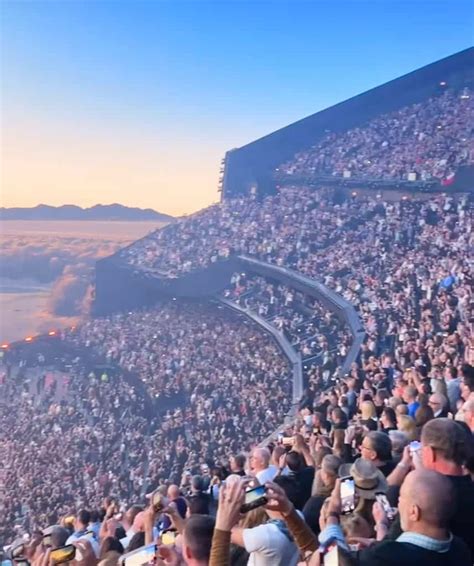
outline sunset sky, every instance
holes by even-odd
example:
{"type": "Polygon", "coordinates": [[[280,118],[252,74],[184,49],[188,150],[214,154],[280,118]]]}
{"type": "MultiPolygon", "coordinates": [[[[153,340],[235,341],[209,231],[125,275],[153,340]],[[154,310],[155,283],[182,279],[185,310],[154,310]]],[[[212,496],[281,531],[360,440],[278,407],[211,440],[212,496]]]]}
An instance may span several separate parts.
{"type": "Polygon", "coordinates": [[[50,1],[1,0],[1,205],[6,206],[31,206],[41,203],[56,205],[71,203],[86,206],[116,202],[132,206],[149,207],[171,214],[187,213],[218,200],[217,188],[219,165],[224,153],[314,112],[473,44],[473,3],[462,0],[389,0],[237,1],[86,1],[72,0],[50,1]]]}

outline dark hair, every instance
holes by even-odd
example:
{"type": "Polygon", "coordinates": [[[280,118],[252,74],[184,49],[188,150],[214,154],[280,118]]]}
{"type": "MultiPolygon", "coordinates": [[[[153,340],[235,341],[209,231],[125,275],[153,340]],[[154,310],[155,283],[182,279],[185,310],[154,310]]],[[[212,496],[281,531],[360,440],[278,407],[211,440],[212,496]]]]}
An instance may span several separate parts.
{"type": "Polygon", "coordinates": [[[183,534],[185,544],[189,549],[194,559],[199,560],[209,560],[215,523],[214,519],[207,515],[202,515],[196,514],[188,518],[185,523],[183,534]]]}
{"type": "Polygon", "coordinates": [[[296,508],[299,508],[299,503],[301,496],[299,485],[295,480],[295,479],[289,476],[280,475],[274,478],[274,483],[278,485],[285,491],[286,495],[296,508]]]}
{"type": "Polygon", "coordinates": [[[51,544],[52,548],[57,548],[65,545],[67,540],[70,535],[70,531],[65,528],[57,526],[52,529],[51,534],[51,544]]]}
{"type": "Polygon", "coordinates": [[[382,461],[388,461],[392,459],[392,446],[391,441],[388,435],[382,432],[378,431],[374,431],[367,433],[366,438],[368,438],[371,444],[372,448],[376,454],[378,459],[382,461]]]}
{"type": "Polygon", "coordinates": [[[100,560],[102,560],[107,552],[111,551],[115,551],[123,555],[124,549],[120,541],[113,537],[109,536],[103,540],[100,550],[100,560]]]}
{"type": "Polygon", "coordinates": [[[91,517],[91,513],[87,510],[83,509],[78,512],[77,517],[78,521],[82,524],[87,526],[90,522],[91,517]]]}
{"type": "Polygon", "coordinates": [[[236,465],[239,468],[243,470],[245,466],[246,459],[245,455],[242,454],[238,454],[233,457],[236,465]]]}
{"type": "Polygon", "coordinates": [[[121,525],[115,529],[115,538],[119,540],[126,537],[126,532],[123,526],[121,525]]]}
{"type": "Polygon", "coordinates": [[[473,392],[474,390],[474,366],[471,365],[466,363],[465,365],[464,363],[461,369],[461,372],[463,376],[463,381],[470,391],[473,392]]]}
{"type": "Polygon", "coordinates": [[[300,470],[304,467],[304,461],[300,453],[293,451],[289,451],[286,457],[286,464],[291,472],[296,472],[300,470]]]}
{"type": "Polygon", "coordinates": [[[445,460],[453,462],[458,465],[462,465],[466,458],[470,456],[470,448],[472,440],[464,427],[457,422],[447,418],[436,418],[426,423],[422,429],[421,436],[421,441],[423,445],[429,446],[433,449],[442,453],[445,460]]]}
{"type": "Polygon", "coordinates": [[[145,533],[143,532],[137,532],[132,537],[126,550],[129,552],[141,548],[145,543],[145,533]]]}
{"type": "Polygon", "coordinates": [[[421,427],[429,421],[434,418],[434,412],[430,406],[421,406],[416,410],[415,417],[415,422],[416,426],[421,427]]]}
{"type": "Polygon", "coordinates": [[[204,487],[203,479],[202,476],[198,475],[194,475],[192,478],[191,483],[192,488],[196,490],[197,491],[203,491],[204,487]]]}
{"type": "Polygon", "coordinates": [[[382,411],[382,414],[384,414],[390,422],[392,424],[396,427],[396,414],[395,410],[391,407],[387,406],[386,405],[382,411]]]}
{"type": "Polygon", "coordinates": [[[189,497],[187,501],[190,515],[209,515],[209,502],[206,494],[200,494],[198,495],[193,495],[189,497]]]}
{"type": "Polygon", "coordinates": [[[90,511],[90,521],[91,523],[95,523],[99,521],[100,517],[100,515],[99,511],[94,509],[90,511]]]}

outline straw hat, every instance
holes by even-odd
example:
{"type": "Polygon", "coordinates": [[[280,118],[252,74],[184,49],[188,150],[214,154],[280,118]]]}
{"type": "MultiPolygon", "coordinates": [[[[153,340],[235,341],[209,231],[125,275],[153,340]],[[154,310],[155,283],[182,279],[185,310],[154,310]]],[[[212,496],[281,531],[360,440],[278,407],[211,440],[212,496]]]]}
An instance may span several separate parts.
{"type": "Polygon", "coordinates": [[[386,493],[388,488],[387,482],[381,471],[370,461],[359,457],[353,464],[343,464],[339,469],[339,477],[351,476],[354,478],[355,486],[355,490],[359,497],[365,499],[375,499],[375,493],[386,493]]]}

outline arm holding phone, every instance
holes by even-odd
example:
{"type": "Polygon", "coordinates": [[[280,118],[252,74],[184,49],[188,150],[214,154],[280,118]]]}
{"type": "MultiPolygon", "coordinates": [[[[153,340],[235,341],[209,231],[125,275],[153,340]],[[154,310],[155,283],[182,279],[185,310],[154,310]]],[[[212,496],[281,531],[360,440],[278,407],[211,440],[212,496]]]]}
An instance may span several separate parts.
{"type": "Polygon", "coordinates": [[[245,499],[245,491],[244,482],[237,481],[230,486],[223,484],[219,491],[219,504],[217,514],[210,555],[209,566],[230,566],[230,553],[231,531],[233,538],[235,529],[235,536],[237,536],[237,529],[234,528],[240,519],[240,511],[245,499]]]}
{"type": "Polygon", "coordinates": [[[309,449],[309,448],[301,434],[295,434],[295,442],[293,448],[293,450],[302,454],[305,460],[306,465],[311,467],[315,467],[315,461],[309,449]]]}

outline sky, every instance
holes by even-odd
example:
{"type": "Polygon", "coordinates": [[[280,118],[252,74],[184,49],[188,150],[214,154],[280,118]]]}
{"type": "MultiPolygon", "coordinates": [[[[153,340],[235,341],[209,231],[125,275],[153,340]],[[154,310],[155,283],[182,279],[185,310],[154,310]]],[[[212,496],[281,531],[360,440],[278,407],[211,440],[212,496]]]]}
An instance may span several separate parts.
{"type": "Polygon", "coordinates": [[[169,214],[189,213],[220,199],[217,189],[220,163],[227,150],[241,146],[297,120],[392,79],[470,46],[473,42],[473,2],[462,0],[267,0],[163,1],[65,0],[0,0],[1,125],[0,196],[1,206],[21,206],[74,204],[85,206],[118,202],[129,206],[150,207],[169,214]]]}

